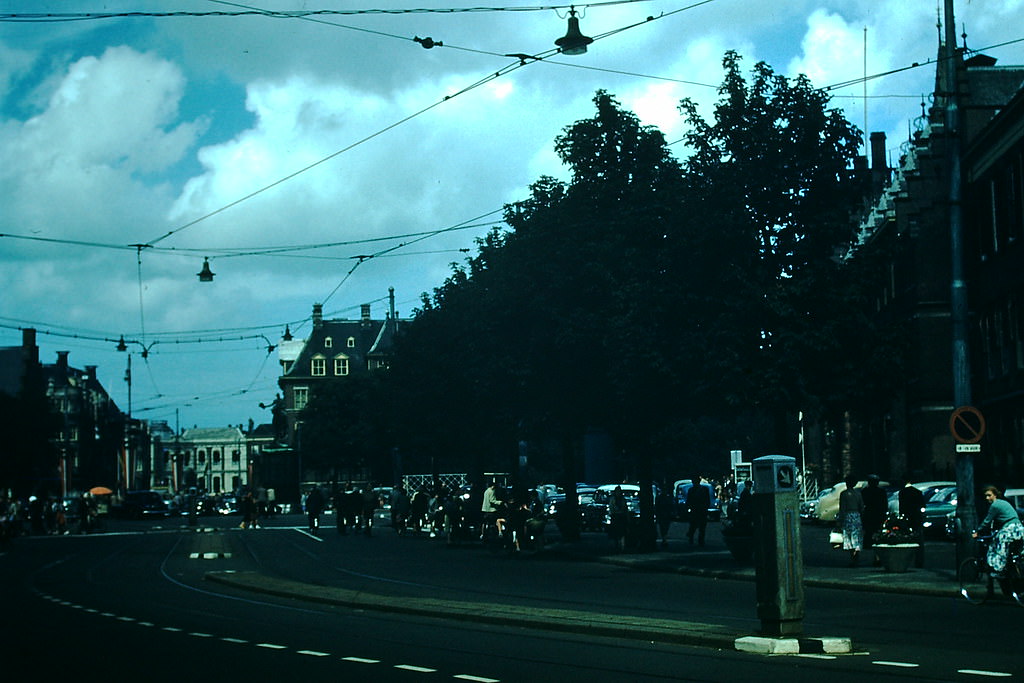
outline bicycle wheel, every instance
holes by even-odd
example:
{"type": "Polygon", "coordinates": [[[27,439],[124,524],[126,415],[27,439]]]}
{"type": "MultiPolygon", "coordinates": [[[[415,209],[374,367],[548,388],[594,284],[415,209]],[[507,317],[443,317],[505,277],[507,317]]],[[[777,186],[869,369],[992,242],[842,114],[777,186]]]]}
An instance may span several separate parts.
{"type": "Polygon", "coordinates": [[[981,604],[990,598],[993,592],[992,579],[987,567],[975,558],[970,558],[962,562],[958,570],[958,578],[960,589],[960,594],[972,604],[981,604]]]}

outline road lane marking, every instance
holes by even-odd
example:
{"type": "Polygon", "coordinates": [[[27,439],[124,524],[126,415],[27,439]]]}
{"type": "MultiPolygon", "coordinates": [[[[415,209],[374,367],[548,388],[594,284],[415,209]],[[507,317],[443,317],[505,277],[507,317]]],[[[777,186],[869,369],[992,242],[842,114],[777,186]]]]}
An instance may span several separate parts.
{"type": "Polygon", "coordinates": [[[428,673],[434,673],[438,670],[435,669],[410,665],[403,664],[399,665],[395,665],[394,668],[399,669],[415,672],[428,673]]]}
{"type": "Polygon", "coordinates": [[[183,632],[183,629],[167,626],[169,627],[163,627],[162,631],[163,630],[168,632],[179,633],[183,632]]]}
{"type": "Polygon", "coordinates": [[[460,674],[453,676],[453,678],[463,680],[472,681],[476,683],[500,683],[500,679],[495,679],[476,676],[469,675],[465,674],[460,674]]]}
{"type": "Polygon", "coordinates": [[[380,660],[371,659],[356,657],[348,656],[350,657],[343,657],[342,660],[357,663],[373,664],[380,663],[380,660]]]}
{"type": "Polygon", "coordinates": [[[319,657],[329,656],[329,653],[322,652],[318,651],[304,650],[300,650],[296,653],[303,655],[319,657]]]}
{"type": "Polygon", "coordinates": [[[211,634],[200,632],[191,632],[187,635],[202,638],[211,638],[214,636],[211,634]]]}
{"type": "Polygon", "coordinates": [[[239,644],[247,644],[248,642],[247,640],[230,637],[221,637],[221,641],[239,644]]]}
{"type": "Polygon", "coordinates": [[[277,650],[281,650],[286,649],[286,646],[276,644],[264,643],[259,643],[255,645],[258,647],[277,650]]]}
{"type": "Polygon", "coordinates": [[[906,662],[902,662],[879,660],[875,660],[877,661],[872,661],[872,664],[883,666],[886,666],[902,668],[916,668],[920,666],[919,664],[906,662]]]}
{"type": "Polygon", "coordinates": [[[1012,674],[1005,672],[998,672],[981,670],[967,669],[959,669],[957,672],[962,674],[971,675],[993,677],[1011,677],[1012,674]]]}

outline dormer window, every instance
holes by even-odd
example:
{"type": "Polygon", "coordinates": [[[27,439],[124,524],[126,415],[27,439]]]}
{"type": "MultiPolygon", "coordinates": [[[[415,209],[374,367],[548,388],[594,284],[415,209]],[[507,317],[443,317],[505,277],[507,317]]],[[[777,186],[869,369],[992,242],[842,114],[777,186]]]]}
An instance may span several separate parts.
{"type": "Polygon", "coordinates": [[[347,347],[350,348],[355,348],[356,344],[356,341],[354,337],[350,336],[347,340],[347,347]]]}
{"type": "Polygon", "coordinates": [[[326,376],[326,359],[322,356],[311,358],[311,376],[326,376]]]}
{"type": "Polygon", "coordinates": [[[339,356],[334,359],[334,376],[347,376],[350,371],[350,367],[349,358],[344,356],[339,356]]]}
{"type": "Polygon", "coordinates": [[[324,342],[324,347],[327,348],[332,348],[333,344],[333,340],[332,337],[327,336],[329,337],[325,337],[324,342]]]}

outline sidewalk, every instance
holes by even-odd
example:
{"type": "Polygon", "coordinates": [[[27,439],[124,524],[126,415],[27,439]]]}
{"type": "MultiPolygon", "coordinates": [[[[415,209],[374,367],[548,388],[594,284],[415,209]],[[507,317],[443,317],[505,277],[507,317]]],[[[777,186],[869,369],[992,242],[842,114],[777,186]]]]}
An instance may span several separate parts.
{"type": "MultiPolygon", "coordinates": [[[[954,544],[943,541],[925,543],[925,568],[910,568],[906,573],[890,573],[874,565],[870,551],[865,551],[859,564],[851,567],[846,553],[827,546],[827,528],[806,526],[802,528],[803,572],[805,586],[861,591],[885,592],[948,597],[957,593],[954,544]]],[[[587,534],[577,543],[554,543],[545,551],[570,555],[581,559],[611,563],[639,570],[669,572],[719,579],[755,581],[755,570],[752,562],[743,563],[734,559],[724,545],[719,526],[713,523],[708,528],[705,547],[690,545],[683,536],[670,539],[668,548],[648,553],[614,553],[610,540],[601,534],[587,534]]]]}
{"type": "MultiPolygon", "coordinates": [[[[854,646],[848,637],[832,634],[808,634],[799,638],[776,638],[741,632],[722,625],[640,617],[617,617],[613,620],[591,612],[519,607],[514,605],[375,595],[361,591],[307,584],[250,572],[209,572],[206,579],[245,590],[348,607],[437,618],[443,618],[597,636],[635,639],[738,650],[760,654],[851,653],[854,646]]],[[[816,527],[802,528],[805,586],[950,597],[956,593],[952,544],[940,542],[926,545],[926,566],[936,568],[912,569],[904,573],[888,573],[867,559],[858,566],[850,567],[848,556],[827,546],[827,529],[816,527]]],[[[669,572],[717,579],[755,581],[754,564],[737,562],[724,546],[718,524],[709,525],[705,546],[690,545],[676,528],[667,548],[648,553],[616,553],[607,535],[589,532],[576,542],[553,541],[540,552],[556,554],[583,561],[611,563],[641,571],[669,572]]]]}

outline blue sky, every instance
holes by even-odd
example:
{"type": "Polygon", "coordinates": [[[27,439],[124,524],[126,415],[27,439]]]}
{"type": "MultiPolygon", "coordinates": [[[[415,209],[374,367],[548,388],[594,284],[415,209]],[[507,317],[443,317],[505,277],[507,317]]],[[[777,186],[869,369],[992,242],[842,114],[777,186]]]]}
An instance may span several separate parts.
{"type": "MultiPolygon", "coordinates": [[[[399,314],[406,317],[489,227],[498,224],[502,204],[523,198],[540,175],[566,176],[551,148],[561,129],[592,114],[592,96],[603,88],[674,142],[684,133],[676,106],[682,96],[712,106],[725,50],[738,50],[748,67],[763,59],[785,76],[806,73],[820,88],[921,63],[921,67],[866,82],[858,83],[831,93],[855,125],[885,132],[894,163],[933,83],[942,3],[915,0],[636,2],[578,5],[582,32],[599,38],[584,56],[553,56],[521,66],[506,54],[544,54],[565,31],[567,8],[516,2],[493,6],[496,11],[323,14],[286,18],[194,15],[211,12],[239,13],[254,6],[208,0],[95,2],[7,0],[0,14],[104,14],[86,21],[0,21],[0,346],[20,344],[20,327],[37,327],[43,362],[68,349],[72,366],[97,365],[100,379],[127,410],[126,357],[112,341],[124,336],[133,354],[132,414],[189,426],[221,426],[269,419],[258,404],[273,399],[279,369],[276,352],[266,353],[288,325],[298,337],[308,330],[312,305],[323,302],[326,316],[356,318],[362,303],[371,303],[374,317],[383,317],[389,288],[394,286],[399,314]],[[203,284],[195,276],[206,257],[217,277],[203,284]],[[445,46],[426,49],[412,38],[429,36],[445,46]],[[143,12],[178,16],[107,16],[143,12]]],[[[1023,63],[1024,0],[957,0],[957,34],[966,32],[968,48],[984,50],[1003,65],[1023,63]]],[[[486,5],[434,2],[373,4],[297,1],[258,4],[271,10],[448,10],[486,5]]]]}

